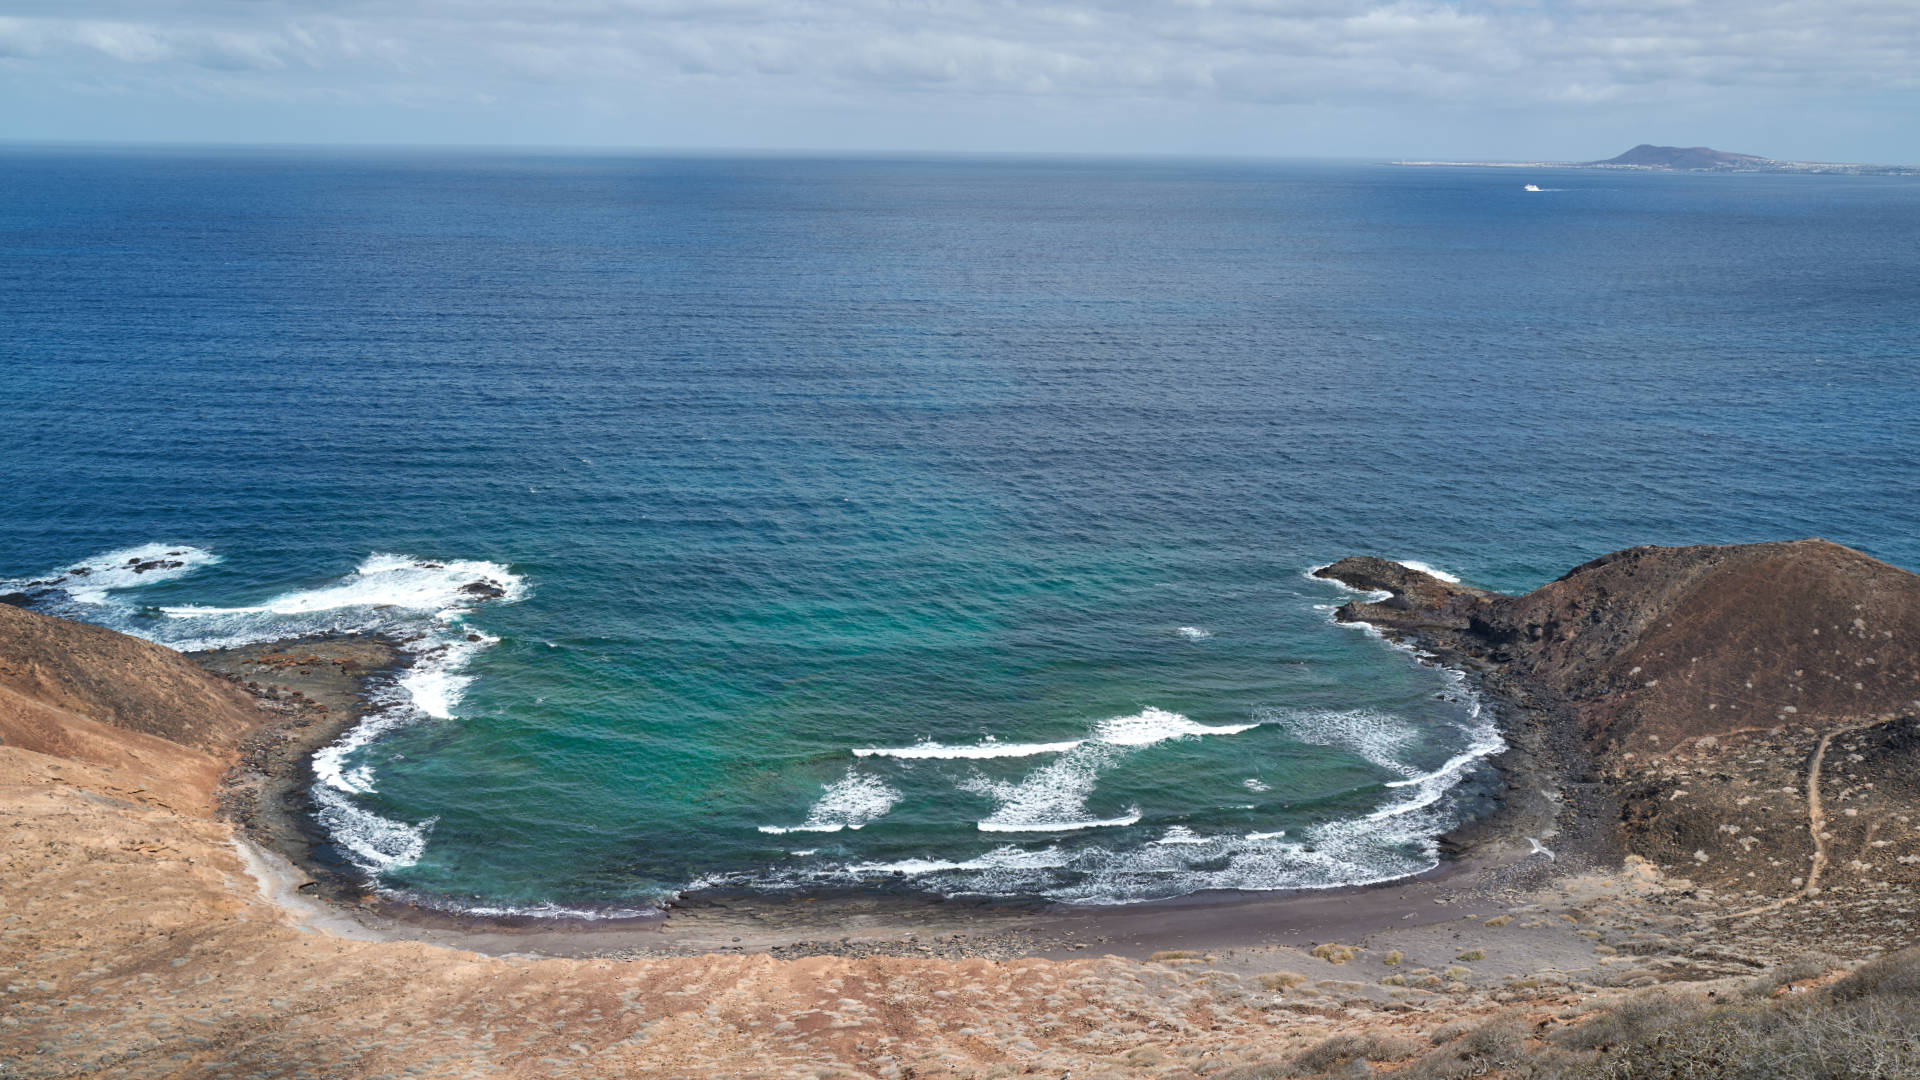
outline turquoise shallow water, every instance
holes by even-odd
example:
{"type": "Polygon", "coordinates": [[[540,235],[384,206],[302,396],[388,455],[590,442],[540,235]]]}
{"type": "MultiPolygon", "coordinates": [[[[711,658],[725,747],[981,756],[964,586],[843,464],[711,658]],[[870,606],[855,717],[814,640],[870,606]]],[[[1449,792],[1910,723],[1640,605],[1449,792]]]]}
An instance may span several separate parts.
{"type": "Polygon", "coordinates": [[[1302,572],[1351,551],[1422,560],[1488,587],[1523,590],[1617,546],[1823,535],[1918,566],[1916,355],[1920,187],[1891,178],[1671,176],[1286,164],[1018,161],[527,158],[9,151],[0,157],[0,285],[7,302],[4,468],[14,508],[0,522],[0,572],[39,606],[188,647],[336,627],[410,634],[421,661],[374,724],[322,759],[322,800],[342,851],[391,889],[460,907],[618,911],[700,883],[765,888],[854,884],[1121,903],[1210,888],[1314,887],[1412,873],[1486,780],[1487,716],[1448,675],[1326,617],[1342,592],[1302,572]],[[135,552],[184,564],[143,573],[115,569],[135,552]],[[79,564],[98,568],[52,587],[26,585],[79,564]],[[504,593],[488,600],[458,590],[479,579],[504,593]]]}

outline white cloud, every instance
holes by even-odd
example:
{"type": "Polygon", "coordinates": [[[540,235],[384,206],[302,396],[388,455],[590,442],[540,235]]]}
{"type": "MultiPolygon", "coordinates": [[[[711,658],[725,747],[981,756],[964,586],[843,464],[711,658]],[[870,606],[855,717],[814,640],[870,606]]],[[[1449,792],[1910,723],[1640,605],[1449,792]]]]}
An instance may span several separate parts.
{"type": "Polygon", "coordinates": [[[423,0],[402,6],[358,0],[21,0],[0,24],[0,78],[56,96],[62,87],[116,85],[126,94],[335,102],[495,101],[550,110],[592,100],[603,115],[618,115],[620,102],[683,101],[696,85],[702,110],[837,109],[848,115],[897,111],[908,101],[964,113],[1025,102],[1035,109],[1174,107],[1512,108],[1517,98],[1564,107],[1764,107],[1767,103],[1912,93],[1920,82],[1920,24],[1910,0],[1461,0],[1072,0],[1036,3],[986,0],[423,0]]]}

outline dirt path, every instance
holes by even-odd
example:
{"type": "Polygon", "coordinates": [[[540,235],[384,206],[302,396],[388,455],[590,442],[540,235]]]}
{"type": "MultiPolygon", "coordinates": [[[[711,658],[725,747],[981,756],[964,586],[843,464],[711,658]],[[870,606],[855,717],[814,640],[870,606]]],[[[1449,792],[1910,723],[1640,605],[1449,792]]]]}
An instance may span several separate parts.
{"type": "Polygon", "coordinates": [[[1808,825],[1813,847],[1809,872],[1801,891],[1761,906],[1710,917],[1716,919],[1735,919],[1777,911],[1793,903],[1818,895],[1820,878],[1828,862],[1827,843],[1823,835],[1826,830],[1826,821],[1820,789],[1820,778],[1826,753],[1832,741],[1837,737],[1878,726],[1887,721],[1876,719],[1844,726],[1825,733],[1820,739],[1810,759],[1807,777],[1807,803],[1808,825]]]}
{"type": "Polygon", "coordinates": [[[1820,792],[1819,781],[1824,758],[1831,742],[1836,737],[1880,725],[1884,721],[1876,719],[1831,730],[1821,737],[1809,767],[1807,800],[1810,832],[1814,848],[1810,871],[1800,897],[1811,897],[1819,894],[1819,880],[1828,862],[1827,843],[1823,836],[1826,826],[1820,792]]]}

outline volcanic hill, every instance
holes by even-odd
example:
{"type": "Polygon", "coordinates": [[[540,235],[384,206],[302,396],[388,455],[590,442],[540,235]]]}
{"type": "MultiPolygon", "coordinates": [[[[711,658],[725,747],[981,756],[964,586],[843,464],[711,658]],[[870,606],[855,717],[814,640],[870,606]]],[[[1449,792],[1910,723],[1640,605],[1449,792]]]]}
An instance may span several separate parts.
{"type": "Polygon", "coordinates": [[[1520,713],[1532,712],[1544,728],[1578,733],[1610,805],[1617,806],[1617,837],[1626,849],[1666,869],[1737,892],[1753,903],[1804,899],[1845,883],[1871,893],[1867,903],[1892,902],[1920,887],[1920,720],[1920,577],[1838,544],[1812,539],[1736,546],[1637,547],[1598,558],[1523,596],[1506,596],[1454,584],[1376,557],[1348,558],[1316,572],[1321,576],[1389,596],[1343,605],[1336,617],[1421,643],[1476,671],[1520,713]]]}

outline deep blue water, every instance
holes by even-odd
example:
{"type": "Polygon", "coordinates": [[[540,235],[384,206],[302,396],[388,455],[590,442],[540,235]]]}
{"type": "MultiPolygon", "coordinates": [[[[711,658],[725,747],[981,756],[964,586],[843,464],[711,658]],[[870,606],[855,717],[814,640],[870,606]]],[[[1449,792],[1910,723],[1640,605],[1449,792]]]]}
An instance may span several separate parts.
{"type": "Polygon", "coordinates": [[[1208,888],[1304,888],[1401,874],[1430,865],[1430,837],[1456,819],[1455,781],[1485,782],[1488,718],[1448,675],[1326,618],[1341,594],[1301,572],[1350,552],[1426,561],[1484,586],[1521,591],[1619,546],[1824,536],[1920,568],[1920,185],[1906,178],[1708,176],[1291,163],[527,157],[8,150],[0,153],[1,580],[96,565],[33,602],[186,647],[334,627],[416,634],[421,664],[374,724],[323,761],[325,803],[345,850],[390,888],[466,906],[635,905],[702,881],[765,887],[858,882],[1113,902],[1208,888]],[[113,569],[131,548],[189,564],[139,575],[113,569]],[[483,603],[456,590],[479,577],[508,591],[483,603]]]}

